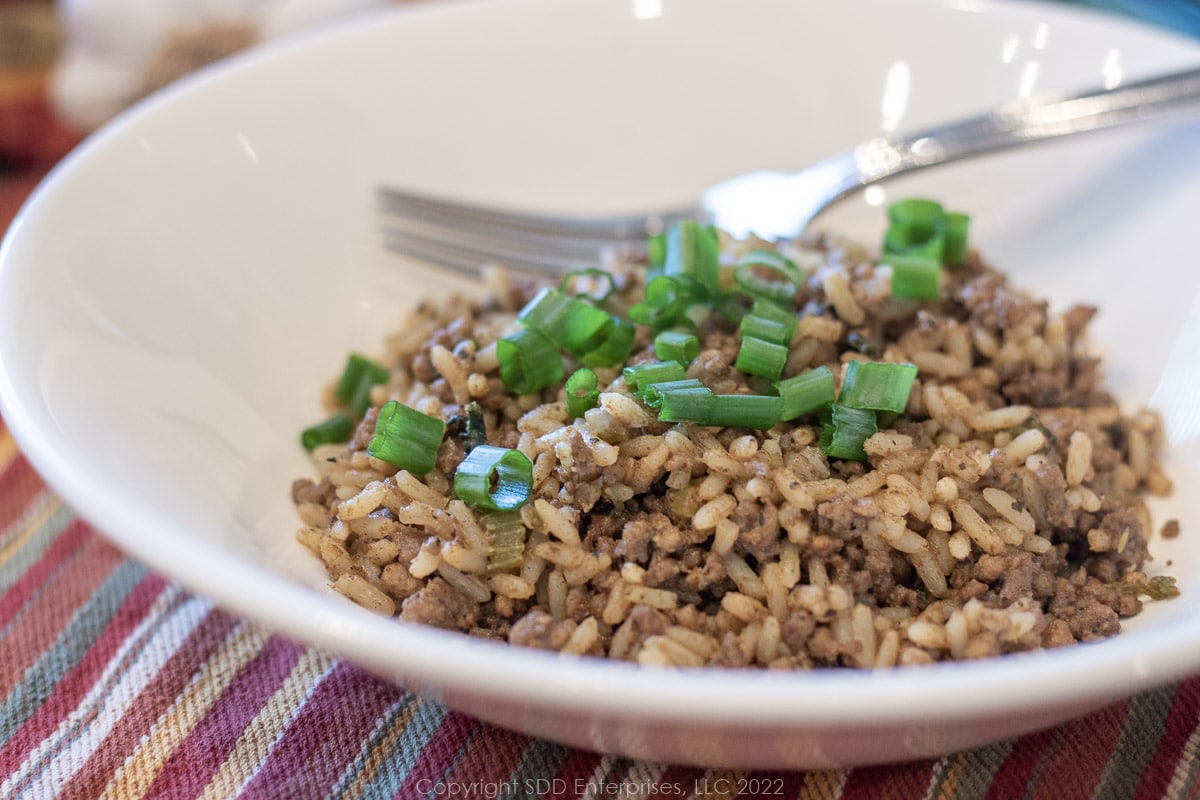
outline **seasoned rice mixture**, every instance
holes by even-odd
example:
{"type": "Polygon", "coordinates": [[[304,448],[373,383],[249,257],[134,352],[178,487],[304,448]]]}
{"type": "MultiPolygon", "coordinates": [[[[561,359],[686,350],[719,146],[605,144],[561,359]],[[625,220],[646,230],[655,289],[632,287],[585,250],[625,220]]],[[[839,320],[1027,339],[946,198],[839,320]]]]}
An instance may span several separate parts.
{"type": "MultiPolygon", "coordinates": [[[[761,429],[666,421],[629,385],[621,367],[596,368],[599,396],[580,417],[568,415],[563,382],[578,366],[567,353],[563,377],[541,391],[517,396],[502,381],[497,341],[521,329],[516,317],[541,287],[530,279],[493,270],[488,300],[438,298],[419,307],[374,361],[386,368],[348,442],[314,446],[315,478],[296,479],[291,493],[303,523],[297,538],[323,561],[336,591],[383,615],[531,647],[662,665],[785,668],[884,667],[983,657],[1107,638],[1149,598],[1173,595],[1171,580],[1144,574],[1153,527],[1142,497],[1171,491],[1155,456],[1163,438],[1158,417],[1147,410],[1126,415],[1102,386],[1098,361],[1084,348],[1084,331],[1095,310],[1081,305],[1056,314],[971,254],[943,274],[936,301],[892,297],[893,273],[865,248],[825,236],[778,246],[805,275],[789,305],[799,321],[786,345],[785,378],[827,365],[839,387],[851,360],[912,364],[918,368],[902,414],[878,414],[879,429],[862,443],[865,460],[830,456],[822,446],[822,417],[814,412],[761,429]],[[490,447],[520,450],[533,466],[528,500],[510,512],[489,512],[455,496],[455,474],[469,447],[485,440],[490,447]],[[432,468],[421,476],[368,453],[382,405],[392,399],[447,424],[432,468]]],[[[768,393],[763,380],[738,369],[738,322],[719,313],[692,314],[699,349],[685,373],[718,395],[768,393]]],[[[616,316],[645,299],[645,265],[615,264],[615,292],[603,305],[616,316]]],[[[628,365],[655,362],[651,327],[637,325],[628,365]]],[[[768,245],[722,239],[722,282],[738,254],[768,245]]],[[[342,408],[331,388],[325,399],[330,412],[342,408]]],[[[1169,520],[1160,535],[1174,536],[1179,526],[1169,520]]]]}

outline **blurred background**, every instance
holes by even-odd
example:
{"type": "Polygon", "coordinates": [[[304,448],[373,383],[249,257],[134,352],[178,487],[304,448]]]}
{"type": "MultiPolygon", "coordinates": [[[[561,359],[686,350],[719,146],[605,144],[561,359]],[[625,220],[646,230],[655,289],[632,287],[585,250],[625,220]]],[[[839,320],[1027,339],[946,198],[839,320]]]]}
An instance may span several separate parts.
{"type": "MultiPolygon", "coordinates": [[[[435,0],[0,0],[0,231],[5,229],[23,201],[47,170],[87,134],[140,97],[204,65],[272,37],[392,3],[439,2],[435,0]]],[[[1200,38],[1200,0],[1049,0],[1069,5],[1086,6],[1200,38]]]]}

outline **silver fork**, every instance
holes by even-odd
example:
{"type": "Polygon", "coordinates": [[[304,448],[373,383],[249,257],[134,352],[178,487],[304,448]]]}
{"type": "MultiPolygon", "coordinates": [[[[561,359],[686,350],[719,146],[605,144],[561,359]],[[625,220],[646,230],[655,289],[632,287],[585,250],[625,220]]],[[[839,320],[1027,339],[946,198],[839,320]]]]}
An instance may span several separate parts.
{"type": "Polygon", "coordinates": [[[1200,72],[1197,68],[1074,95],[1045,94],[1004,104],[987,113],[895,139],[876,137],[796,173],[752,172],[706,189],[694,207],[667,210],[653,214],[604,217],[577,217],[530,214],[455,202],[389,187],[378,190],[386,247],[403,255],[469,274],[478,272],[483,264],[498,264],[523,271],[556,273],[597,265],[607,252],[638,252],[649,235],[661,231],[674,220],[686,218],[709,222],[738,237],[753,233],[768,240],[798,235],[829,205],[871,184],[913,171],[1022,145],[1131,123],[1169,119],[1200,111],[1200,72]]]}

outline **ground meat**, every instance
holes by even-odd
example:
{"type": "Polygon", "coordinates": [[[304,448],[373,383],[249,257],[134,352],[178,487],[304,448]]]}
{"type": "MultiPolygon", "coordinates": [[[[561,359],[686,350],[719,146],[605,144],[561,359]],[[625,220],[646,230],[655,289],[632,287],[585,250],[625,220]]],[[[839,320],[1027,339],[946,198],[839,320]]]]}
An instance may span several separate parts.
{"type": "Polygon", "coordinates": [[[316,483],[308,478],[301,478],[294,480],[291,489],[292,502],[298,505],[302,503],[313,503],[327,506],[336,501],[336,493],[333,486],[327,477],[316,483]]]}
{"type": "Polygon", "coordinates": [[[804,652],[806,648],[806,643],[816,628],[816,621],[811,613],[803,609],[791,609],[781,625],[781,638],[793,654],[804,652]]]}
{"type": "Polygon", "coordinates": [[[778,511],[775,505],[769,501],[761,503],[745,500],[739,503],[732,516],[741,529],[737,543],[737,550],[764,562],[776,556],[779,552],[780,530],[778,511]]]}
{"type": "Polygon", "coordinates": [[[405,621],[426,624],[442,628],[466,631],[476,626],[480,613],[479,605],[452,587],[442,578],[434,577],[419,591],[405,599],[401,605],[400,618],[405,621]]]}
{"type": "Polygon", "coordinates": [[[1030,595],[1032,591],[1035,567],[1031,553],[1021,550],[1008,550],[1001,554],[993,555],[985,554],[979,557],[974,573],[976,579],[994,586],[998,583],[998,595],[1002,604],[1009,605],[1021,597],[1030,595]]]}
{"type": "Polygon", "coordinates": [[[555,621],[552,615],[539,607],[535,607],[512,625],[508,635],[508,641],[512,644],[546,650],[558,651],[565,645],[571,634],[571,625],[565,622],[555,621]]]}

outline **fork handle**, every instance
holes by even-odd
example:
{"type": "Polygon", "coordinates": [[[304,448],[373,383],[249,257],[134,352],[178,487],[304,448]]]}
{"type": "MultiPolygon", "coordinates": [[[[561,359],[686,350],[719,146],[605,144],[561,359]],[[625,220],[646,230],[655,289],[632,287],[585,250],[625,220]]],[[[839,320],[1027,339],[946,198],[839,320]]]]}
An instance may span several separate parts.
{"type": "Polygon", "coordinates": [[[1200,67],[1109,88],[1064,97],[1043,95],[1002,105],[988,114],[933,128],[895,140],[881,137],[864,143],[854,151],[859,171],[856,184],[847,187],[846,192],[899,174],[1023,144],[1106,128],[1132,122],[1158,120],[1200,111],[1200,67]]]}

